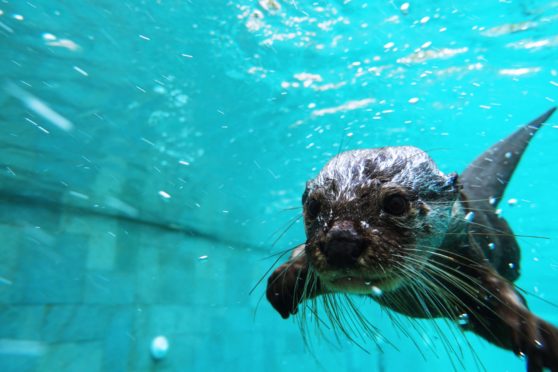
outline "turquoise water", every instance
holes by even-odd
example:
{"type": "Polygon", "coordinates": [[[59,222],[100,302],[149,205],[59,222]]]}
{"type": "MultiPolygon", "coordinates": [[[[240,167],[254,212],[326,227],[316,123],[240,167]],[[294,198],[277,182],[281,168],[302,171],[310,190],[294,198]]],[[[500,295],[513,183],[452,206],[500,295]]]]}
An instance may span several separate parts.
{"type": "MultiPolygon", "coordinates": [[[[300,220],[282,233],[297,214],[304,185],[337,150],[408,144],[428,150],[444,172],[459,171],[487,147],[552,106],[558,101],[558,4],[550,1],[314,1],[66,1],[4,1],[0,1],[0,141],[3,151],[0,166],[0,366],[2,371],[239,370],[319,370],[438,371],[452,370],[523,371],[525,362],[470,335],[465,339],[443,323],[426,322],[408,338],[374,303],[361,303],[387,340],[381,353],[372,343],[359,347],[326,331],[314,334],[311,351],[305,347],[295,322],[281,320],[262,297],[264,286],[249,292],[275,260],[268,256],[305,240],[300,220]],[[148,350],[154,337],[162,335],[169,340],[168,354],[162,361],[153,361],[148,350]],[[433,323],[440,326],[451,346],[445,346],[433,323]]],[[[536,295],[527,297],[532,310],[557,325],[556,307],[538,298],[558,304],[558,269],[555,184],[557,180],[556,149],[558,118],[554,118],[536,135],[504,199],[517,199],[516,205],[502,204],[502,212],[518,234],[541,236],[546,239],[521,239],[523,270],[518,284],[536,295]]]]}

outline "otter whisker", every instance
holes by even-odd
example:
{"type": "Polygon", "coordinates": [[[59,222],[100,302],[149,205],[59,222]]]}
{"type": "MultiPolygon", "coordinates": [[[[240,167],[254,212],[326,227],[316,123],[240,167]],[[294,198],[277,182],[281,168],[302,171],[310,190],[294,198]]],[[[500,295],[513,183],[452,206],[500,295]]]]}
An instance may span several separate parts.
{"type": "Polygon", "coordinates": [[[299,244],[296,244],[292,247],[279,251],[276,252],[264,257],[261,259],[262,261],[267,260],[274,257],[278,257],[278,256],[282,258],[285,254],[291,252],[295,249],[301,245],[301,243],[297,243],[299,244]]]}
{"type": "MultiPolygon", "coordinates": [[[[521,238],[526,238],[537,239],[548,240],[552,239],[550,237],[534,235],[513,234],[507,233],[491,233],[491,235],[498,236],[516,237],[521,238]]],[[[478,236],[486,236],[486,233],[469,232],[469,235],[478,236]]],[[[448,232],[444,235],[463,235],[460,233],[456,233],[448,232]]]]}
{"type": "MultiPolygon", "coordinates": [[[[437,314],[430,313],[430,307],[424,302],[426,297],[439,314],[444,314],[445,305],[436,298],[433,299],[426,287],[423,289],[416,284],[427,284],[428,280],[424,276],[419,276],[422,280],[412,282],[410,286],[411,290],[415,293],[415,298],[419,303],[419,305],[430,318],[435,318],[437,314]]],[[[452,366],[457,372],[452,355],[458,355],[456,350],[449,341],[444,333],[436,322],[432,322],[431,324],[442,342],[444,348],[450,357],[452,366]]],[[[401,266],[406,270],[411,270],[411,272],[418,273],[412,268],[401,266]]],[[[458,341],[454,334],[452,327],[448,327],[456,341],[458,341]]],[[[463,356],[462,351],[459,347],[460,355],[463,356]]],[[[461,364],[463,366],[462,361],[461,364]]]]}
{"type": "Polygon", "coordinates": [[[274,236],[273,235],[277,234],[278,231],[283,230],[271,244],[271,248],[275,247],[275,246],[290,229],[295,224],[302,218],[303,218],[303,214],[298,214],[287,222],[284,228],[281,228],[272,234],[270,238],[274,236]]]}
{"type": "Polygon", "coordinates": [[[286,207],[281,210],[282,211],[284,211],[299,210],[303,208],[300,206],[293,206],[291,207],[286,207]]]}
{"type": "MultiPolygon", "coordinates": [[[[274,256],[278,256],[275,260],[266,271],[260,278],[252,288],[249,292],[250,296],[253,292],[265,278],[272,271],[274,267],[281,259],[284,255],[295,249],[300,245],[293,247],[268,257],[269,258],[273,257],[274,256]]],[[[288,270],[289,266],[290,268],[290,263],[289,265],[285,266],[283,270],[284,271],[288,270]]],[[[293,256],[295,257],[291,257],[291,258],[295,258],[298,256],[293,256]]]]}
{"type": "MultiPolygon", "coordinates": [[[[400,270],[400,274],[418,279],[418,281],[413,281],[413,286],[415,286],[417,291],[417,296],[421,296],[421,293],[429,298],[438,309],[437,312],[442,313],[446,313],[445,323],[449,326],[448,328],[459,346],[457,334],[452,330],[456,329],[449,324],[449,319],[457,319],[456,312],[450,310],[455,305],[452,305],[452,297],[441,296],[441,300],[435,296],[431,296],[430,293],[435,293],[441,290],[447,293],[447,288],[441,283],[437,285],[426,277],[426,276],[410,267],[405,267],[398,265],[404,269],[400,270]],[[409,274],[409,271],[416,275],[417,276],[409,274]]],[[[480,359],[469,341],[465,337],[461,329],[459,331],[460,339],[464,339],[469,349],[473,355],[478,369],[486,370],[480,359]]],[[[440,337],[444,339],[444,334],[440,333],[441,329],[437,328],[440,337]]],[[[459,348],[461,358],[463,356],[463,352],[461,348],[459,348]]],[[[431,278],[435,281],[437,279],[431,278]]]]}
{"type": "MultiPolygon", "coordinates": [[[[470,300],[474,301],[479,306],[485,309],[497,317],[501,316],[495,311],[485,302],[478,298],[478,293],[475,292],[475,288],[469,283],[446,271],[431,264],[427,264],[424,268],[425,271],[433,271],[435,275],[439,275],[446,278],[451,284],[454,280],[454,286],[464,292],[470,300]]],[[[475,311],[460,298],[454,294],[455,293],[444,286],[446,292],[445,298],[454,298],[464,308],[459,311],[459,313],[475,314],[475,311]]],[[[488,288],[484,288],[488,295],[497,300],[501,304],[506,307],[511,311],[519,315],[518,310],[513,308],[505,302],[499,299],[495,293],[491,292],[488,288]]],[[[489,326],[491,325],[479,318],[479,324],[483,326],[488,333],[492,333],[489,326]]],[[[461,275],[462,273],[450,267],[445,268],[461,275]]],[[[407,256],[408,259],[412,260],[412,257],[407,256]]],[[[469,280],[472,278],[465,277],[465,279],[469,280]]]]}

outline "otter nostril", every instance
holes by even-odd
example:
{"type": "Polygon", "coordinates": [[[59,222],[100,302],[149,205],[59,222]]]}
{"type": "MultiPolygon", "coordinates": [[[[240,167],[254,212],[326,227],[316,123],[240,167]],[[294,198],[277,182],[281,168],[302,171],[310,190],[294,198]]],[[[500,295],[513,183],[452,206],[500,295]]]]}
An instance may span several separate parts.
{"type": "Polygon", "coordinates": [[[338,267],[348,267],[354,265],[363,252],[365,244],[361,235],[356,231],[354,222],[345,220],[336,221],[327,233],[324,241],[320,248],[327,260],[328,264],[338,267]]]}
{"type": "Polygon", "coordinates": [[[325,254],[328,264],[338,267],[349,267],[356,263],[356,262],[364,250],[364,243],[360,240],[333,239],[327,242],[323,247],[322,252],[325,254]]]}

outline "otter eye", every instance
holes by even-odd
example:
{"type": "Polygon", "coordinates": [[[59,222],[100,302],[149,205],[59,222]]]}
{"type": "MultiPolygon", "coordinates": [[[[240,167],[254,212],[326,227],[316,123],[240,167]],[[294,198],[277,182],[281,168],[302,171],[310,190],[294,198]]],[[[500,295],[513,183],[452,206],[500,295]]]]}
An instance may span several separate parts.
{"type": "Polygon", "coordinates": [[[405,214],[408,208],[408,203],[407,199],[403,196],[398,194],[393,194],[395,195],[390,195],[385,198],[383,202],[383,210],[388,213],[395,216],[401,216],[405,214]]]}
{"type": "Polygon", "coordinates": [[[308,202],[307,207],[307,212],[310,218],[316,218],[319,213],[321,208],[321,204],[318,200],[314,199],[310,199],[308,202]]]}

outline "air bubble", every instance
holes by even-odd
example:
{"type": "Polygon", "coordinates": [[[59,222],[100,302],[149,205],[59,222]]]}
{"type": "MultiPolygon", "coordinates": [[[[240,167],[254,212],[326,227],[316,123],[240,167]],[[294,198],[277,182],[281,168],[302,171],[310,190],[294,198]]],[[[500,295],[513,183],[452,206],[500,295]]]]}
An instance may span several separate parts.
{"type": "Polygon", "coordinates": [[[372,294],[372,295],[377,296],[381,296],[383,293],[382,289],[380,289],[380,288],[376,286],[372,286],[371,290],[372,294]]]}
{"type": "Polygon", "coordinates": [[[160,360],[164,358],[167,354],[169,348],[169,344],[168,339],[164,336],[157,336],[152,340],[150,348],[151,353],[152,357],[156,360],[160,360]]]}
{"type": "Polygon", "coordinates": [[[406,3],[404,3],[400,6],[400,10],[403,14],[407,14],[409,9],[410,5],[407,1],[406,3]]]}

